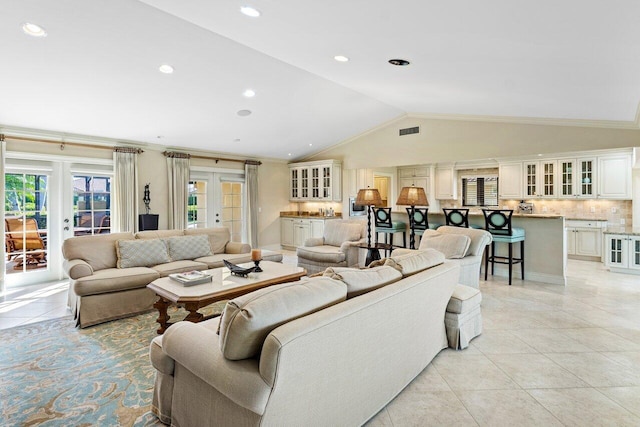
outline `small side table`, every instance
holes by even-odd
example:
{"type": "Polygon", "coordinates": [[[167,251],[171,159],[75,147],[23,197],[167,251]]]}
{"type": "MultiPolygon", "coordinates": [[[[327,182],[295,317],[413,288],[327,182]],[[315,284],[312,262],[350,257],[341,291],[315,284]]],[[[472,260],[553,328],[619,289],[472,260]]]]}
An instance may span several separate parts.
{"type": "Polygon", "coordinates": [[[365,262],[365,266],[367,266],[372,262],[376,260],[381,260],[380,251],[381,249],[387,251],[393,252],[393,248],[392,244],[380,243],[371,244],[371,245],[363,244],[358,246],[358,248],[367,249],[367,254],[365,262]]]}

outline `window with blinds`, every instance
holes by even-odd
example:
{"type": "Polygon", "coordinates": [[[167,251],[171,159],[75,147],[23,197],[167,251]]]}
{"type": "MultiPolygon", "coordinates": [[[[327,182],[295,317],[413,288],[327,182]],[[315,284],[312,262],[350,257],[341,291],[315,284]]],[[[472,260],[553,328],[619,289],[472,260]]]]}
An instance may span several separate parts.
{"type": "Polygon", "coordinates": [[[470,176],[462,178],[463,206],[498,206],[498,176],[470,176]]]}

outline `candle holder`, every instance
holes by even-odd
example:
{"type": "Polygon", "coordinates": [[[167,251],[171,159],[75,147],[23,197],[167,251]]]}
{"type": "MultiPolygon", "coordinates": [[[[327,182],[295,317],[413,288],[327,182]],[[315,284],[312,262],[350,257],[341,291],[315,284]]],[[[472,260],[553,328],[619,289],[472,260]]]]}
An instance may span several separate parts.
{"type": "Polygon", "coordinates": [[[259,264],[261,260],[261,259],[257,260],[254,260],[255,267],[254,268],[254,272],[262,272],[264,271],[260,268],[259,264]]]}

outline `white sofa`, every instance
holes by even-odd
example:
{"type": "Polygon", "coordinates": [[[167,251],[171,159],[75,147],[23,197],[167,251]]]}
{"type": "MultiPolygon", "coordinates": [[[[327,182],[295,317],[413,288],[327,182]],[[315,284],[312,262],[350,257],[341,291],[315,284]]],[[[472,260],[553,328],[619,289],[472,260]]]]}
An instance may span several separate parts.
{"type": "MultiPolygon", "coordinates": [[[[150,357],[156,371],[153,410],[163,422],[175,426],[352,426],[361,425],[383,408],[428,365],[447,344],[444,322],[445,310],[459,277],[459,264],[444,261],[444,255],[434,250],[412,252],[428,255],[429,261],[412,262],[416,254],[394,257],[388,262],[403,265],[403,273],[389,283],[365,293],[346,278],[362,274],[375,276],[393,269],[389,265],[372,269],[328,269],[325,274],[331,276],[307,279],[292,287],[301,287],[315,280],[325,281],[325,287],[335,290],[341,276],[347,283],[345,293],[357,295],[331,306],[287,322],[270,331],[256,356],[241,360],[228,360],[221,347],[222,336],[216,333],[220,321],[222,331],[227,331],[229,302],[222,318],[198,323],[179,322],[151,342],[150,357]],[[420,272],[419,269],[433,264],[435,258],[439,264],[420,272]]],[[[250,320],[258,317],[254,311],[247,309],[250,320]]],[[[360,284],[374,283],[374,279],[366,278],[360,284]]],[[[254,294],[243,302],[257,300],[254,294]]]]}
{"type": "MultiPolygon", "coordinates": [[[[75,317],[78,326],[82,328],[104,322],[130,316],[151,310],[157,298],[154,292],[145,287],[157,278],[173,273],[222,267],[225,259],[235,263],[249,262],[251,257],[251,248],[248,244],[230,241],[230,231],[223,227],[198,229],[146,231],[135,233],[116,233],[74,237],[67,239],[63,242],[62,251],[64,258],[63,268],[70,281],[68,296],[68,304],[75,317]],[[160,239],[166,242],[169,238],[199,236],[206,242],[208,237],[210,255],[188,259],[184,257],[173,259],[168,248],[164,262],[151,262],[149,257],[154,254],[145,254],[142,246],[135,247],[134,251],[143,252],[136,266],[122,267],[122,254],[118,252],[119,242],[130,242],[144,244],[143,240],[152,245],[160,239]]],[[[280,262],[283,256],[275,252],[263,251],[263,259],[280,262]]]]}

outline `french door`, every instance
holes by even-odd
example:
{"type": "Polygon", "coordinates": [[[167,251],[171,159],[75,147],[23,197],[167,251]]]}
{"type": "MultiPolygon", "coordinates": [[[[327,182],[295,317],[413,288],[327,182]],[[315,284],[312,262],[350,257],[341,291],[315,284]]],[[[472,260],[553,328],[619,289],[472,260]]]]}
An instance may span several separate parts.
{"type": "Polygon", "coordinates": [[[245,198],[244,174],[197,171],[192,171],[190,175],[188,209],[188,227],[192,228],[215,227],[228,227],[231,234],[231,241],[246,241],[245,198]]]}

